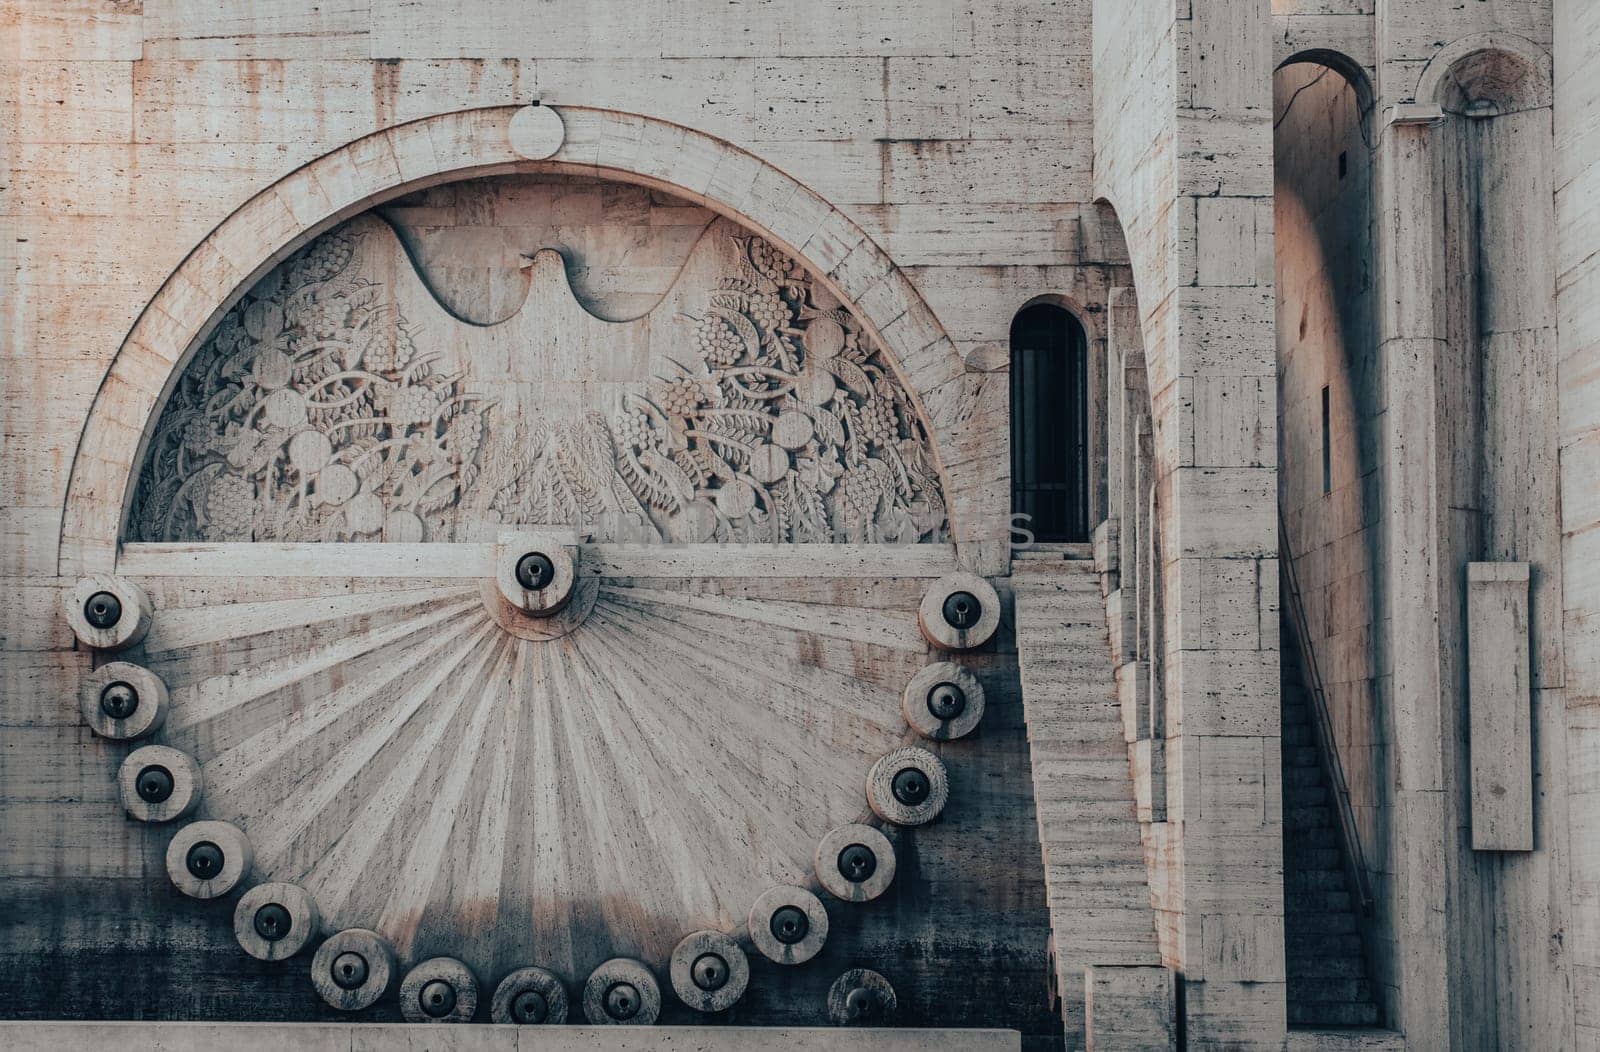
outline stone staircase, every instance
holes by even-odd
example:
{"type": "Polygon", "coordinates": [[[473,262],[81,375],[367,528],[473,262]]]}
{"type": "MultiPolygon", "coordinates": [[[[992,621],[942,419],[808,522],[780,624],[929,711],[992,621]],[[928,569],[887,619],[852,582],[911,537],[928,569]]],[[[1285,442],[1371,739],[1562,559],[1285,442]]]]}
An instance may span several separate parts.
{"type": "Polygon", "coordinates": [[[1084,1025],[1084,967],[1091,965],[1157,965],[1161,964],[1122,720],[1116,696],[1103,602],[1092,562],[1066,553],[1017,561],[1012,569],[1016,635],[1033,774],[1035,800],[1051,917],[1056,986],[1070,1047],[1084,1025]]]}
{"type": "Polygon", "coordinates": [[[1375,1027],[1381,1014],[1366,972],[1357,906],[1347,876],[1330,784],[1319,758],[1313,709],[1290,624],[1286,619],[1281,630],[1282,751],[1288,1024],[1295,1028],[1375,1027]]]}

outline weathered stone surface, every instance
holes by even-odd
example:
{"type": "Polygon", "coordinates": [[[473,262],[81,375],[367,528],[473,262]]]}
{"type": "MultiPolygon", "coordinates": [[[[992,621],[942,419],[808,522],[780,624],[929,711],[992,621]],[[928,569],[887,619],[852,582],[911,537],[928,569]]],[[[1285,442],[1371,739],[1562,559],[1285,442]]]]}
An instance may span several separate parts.
{"type": "MultiPolygon", "coordinates": [[[[1061,629],[1036,603],[970,657],[987,702],[981,730],[939,748],[953,793],[876,909],[837,922],[816,970],[753,977],[741,1021],[822,1019],[839,967],[882,968],[904,1023],[977,1021],[1079,1049],[1091,1032],[1056,1029],[1044,982],[1047,907],[1082,909],[1085,941],[1121,947],[1130,924],[1181,977],[1190,1047],[1281,1047],[1303,1004],[1348,993],[1419,1046],[1585,1048],[1600,1042],[1600,835],[1600,532],[1599,198],[1600,14],[1582,0],[1206,0],[644,1],[629,5],[411,0],[4,0],[0,5],[8,293],[0,309],[1,898],[18,920],[0,954],[17,1013],[310,1016],[303,975],[254,968],[226,924],[163,893],[165,838],[119,817],[115,749],[78,715],[94,657],[75,648],[60,598],[91,575],[127,575],[157,595],[148,637],[118,658],[178,673],[163,730],[206,764],[204,818],[251,815],[259,862],[357,873],[371,922],[423,957],[484,952],[473,969],[537,963],[493,931],[487,845],[512,841],[489,806],[514,761],[477,741],[549,741],[550,768],[620,752],[636,694],[666,694],[680,722],[651,741],[695,762],[610,809],[659,819],[585,830],[599,874],[630,858],[654,891],[611,889],[584,930],[607,932],[581,966],[745,919],[739,887],[805,881],[818,833],[866,814],[851,750],[897,746],[905,684],[932,659],[913,614],[926,581],[964,571],[1007,584],[1009,326],[1026,303],[1057,303],[1084,327],[1095,573],[1083,572],[1100,651],[1031,655],[1051,684],[1094,675],[1094,744],[1075,798],[1041,753],[1087,741],[1017,683],[1017,634],[1061,629]],[[603,728],[582,708],[549,739],[496,733],[498,685],[458,718],[402,724],[340,784],[314,775],[382,719],[357,705],[302,757],[282,746],[385,672],[471,638],[394,612],[394,594],[443,589],[497,634],[479,588],[501,524],[598,522],[580,557],[567,635],[493,637],[506,654],[578,649],[597,617],[639,644],[564,683],[575,692],[631,669],[603,728]],[[1520,772],[1513,854],[1474,853],[1471,786],[1487,732],[1471,718],[1484,687],[1468,563],[1527,564],[1526,750],[1498,758],[1520,772]],[[1279,845],[1313,809],[1335,807],[1352,820],[1323,852],[1359,851],[1376,899],[1355,933],[1369,976],[1295,975],[1282,948],[1309,930],[1283,904],[1314,872],[1285,872],[1279,845]],[[381,214],[401,239],[357,269],[354,295],[300,283],[294,304],[255,292],[381,214]],[[1070,803],[1069,837],[1115,814],[1142,835],[1124,883],[1098,881],[1092,835],[1079,856],[1030,841],[1035,816],[1070,803]],[[778,318],[758,281],[693,249],[710,230],[753,235],[807,274],[778,318]],[[1280,617],[1305,633],[1319,731],[1278,717],[1280,617]],[[672,380],[717,385],[720,402],[633,426],[627,398],[666,400],[672,380]],[[723,770],[745,790],[698,826],[662,801],[723,770]],[[1331,788],[1283,783],[1278,743],[1341,772],[1331,788]],[[736,873],[685,913],[708,844],[726,846],[736,873]],[[534,153],[512,123],[535,100],[565,121],[534,153]],[[366,368],[373,331],[407,332],[416,356],[366,368]],[[711,318],[790,362],[729,360],[711,318]],[[795,740],[775,749],[738,715],[765,704],[795,740]],[[341,405],[297,406],[331,362],[341,405]],[[329,837],[381,811],[396,822],[333,849],[329,837]],[[418,745],[435,730],[465,762],[466,775],[418,745]],[[1279,610],[1279,570],[1295,571],[1300,601],[1279,610]],[[601,470],[632,439],[638,470],[601,470]],[[515,424],[557,434],[530,454],[515,424]],[[791,550],[837,528],[849,543],[791,550]],[[287,852],[282,816],[307,818],[287,852]],[[844,789],[805,793],[803,772],[844,789]],[[712,551],[654,541],[735,541],[712,551]]],[[[463,695],[469,666],[444,662],[428,713],[463,695]]],[[[1346,1047],[1388,1047],[1383,1034],[1344,1035],[1346,1047]]]]}

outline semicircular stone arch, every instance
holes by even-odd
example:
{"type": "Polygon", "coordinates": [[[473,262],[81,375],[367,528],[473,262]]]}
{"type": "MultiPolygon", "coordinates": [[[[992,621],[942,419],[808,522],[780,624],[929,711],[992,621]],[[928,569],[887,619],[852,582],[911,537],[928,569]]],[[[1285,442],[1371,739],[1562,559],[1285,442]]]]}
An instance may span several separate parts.
{"type": "Polygon", "coordinates": [[[876,341],[932,441],[934,468],[943,485],[952,536],[962,548],[964,562],[982,569],[1004,554],[1004,517],[981,470],[982,460],[964,452],[956,425],[972,413],[972,394],[959,354],[910,282],[858,225],[785,173],[728,143],[677,125],[628,114],[576,107],[559,109],[567,131],[561,148],[548,160],[531,162],[515,153],[507,130],[518,107],[500,107],[436,116],[377,132],[313,161],[246,202],[195,248],[157,293],[124,340],[96,397],[74,460],[62,526],[59,571],[66,576],[111,570],[152,429],[161,407],[202,342],[261,277],[327,230],[383,202],[431,185],[479,176],[531,171],[590,176],[642,184],[691,200],[746,227],[802,262],[876,341]]]}
{"type": "Polygon", "coordinates": [[[1486,32],[1458,38],[1437,51],[1420,74],[1414,98],[1421,103],[1435,102],[1452,112],[1462,109],[1465,104],[1481,100],[1494,104],[1500,112],[1547,107],[1552,103],[1552,61],[1549,53],[1533,41],[1519,35],[1501,32],[1486,32]]]}

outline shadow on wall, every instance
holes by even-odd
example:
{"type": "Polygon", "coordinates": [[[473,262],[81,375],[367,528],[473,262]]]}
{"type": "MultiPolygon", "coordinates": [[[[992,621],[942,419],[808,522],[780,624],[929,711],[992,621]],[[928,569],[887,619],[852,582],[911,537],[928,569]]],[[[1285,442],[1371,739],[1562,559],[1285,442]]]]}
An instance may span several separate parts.
{"type": "Polygon", "coordinates": [[[1364,77],[1348,60],[1320,54],[1286,63],[1275,75],[1275,240],[1277,304],[1279,504],[1291,559],[1302,591],[1311,646],[1319,664],[1360,841],[1380,905],[1367,946],[1376,950],[1371,978],[1391,995],[1396,962],[1384,913],[1383,874],[1386,870],[1388,753],[1391,736],[1379,699],[1384,677],[1381,460],[1382,388],[1377,346],[1371,114],[1364,77]]]}

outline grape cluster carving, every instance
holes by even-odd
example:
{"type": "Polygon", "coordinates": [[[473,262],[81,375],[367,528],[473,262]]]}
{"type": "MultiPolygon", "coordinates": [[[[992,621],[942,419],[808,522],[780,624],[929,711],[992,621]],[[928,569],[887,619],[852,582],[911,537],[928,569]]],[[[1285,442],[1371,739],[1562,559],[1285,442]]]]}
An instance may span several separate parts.
{"type": "Polygon", "coordinates": [[[146,540],[200,541],[423,540],[442,531],[462,493],[475,480],[489,402],[464,387],[462,375],[441,372],[436,354],[422,350],[381,285],[358,277],[359,236],[338,229],[315,240],[258,283],[224,318],[185,370],[169,398],[146,456],[133,510],[134,536],[146,540]]]}

